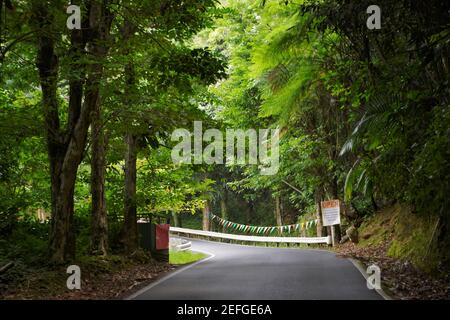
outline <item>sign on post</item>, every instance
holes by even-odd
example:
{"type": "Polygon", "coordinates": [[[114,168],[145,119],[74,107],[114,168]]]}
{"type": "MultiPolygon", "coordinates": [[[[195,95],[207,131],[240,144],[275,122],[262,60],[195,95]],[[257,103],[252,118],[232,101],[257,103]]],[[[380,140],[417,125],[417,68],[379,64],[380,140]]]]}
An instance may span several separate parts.
{"type": "Polygon", "coordinates": [[[325,201],[321,202],[321,208],[322,214],[323,226],[331,226],[340,224],[340,201],[338,200],[328,200],[330,201],[325,201]]]}

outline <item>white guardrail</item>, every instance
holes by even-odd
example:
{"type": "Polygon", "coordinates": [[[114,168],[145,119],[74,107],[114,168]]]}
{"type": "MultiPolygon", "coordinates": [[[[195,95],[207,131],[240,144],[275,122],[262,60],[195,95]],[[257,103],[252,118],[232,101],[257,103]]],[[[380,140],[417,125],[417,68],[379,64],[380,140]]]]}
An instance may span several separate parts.
{"type": "Polygon", "coordinates": [[[251,236],[230,234],[198,230],[182,228],[174,227],[170,227],[170,232],[172,233],[201,236],[212,238],[233,240],[238,241],[256,242],[269,243],[281,243],[304,244],[331,244],[331,236],[323,237],[277,237],[255,236],[251,236]]]}
{"type": "Polygon", "coordinates": [[[192,244],[189,240],[188,242],[178,245],[176,247],[178,251],[184,251],[190,249],[192,244]]]}

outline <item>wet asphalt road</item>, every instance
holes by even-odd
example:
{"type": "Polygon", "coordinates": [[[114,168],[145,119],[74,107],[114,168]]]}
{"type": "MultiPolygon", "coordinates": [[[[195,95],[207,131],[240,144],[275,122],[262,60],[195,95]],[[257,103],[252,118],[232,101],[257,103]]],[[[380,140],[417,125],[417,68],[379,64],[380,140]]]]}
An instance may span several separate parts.
{"type": "Polygon", "coordinates": [[[311,299],[315,300],[356,299],[383,299],[376,291],[367,289],[366,280],[350,260],[337,257],[334,253],[318,250],[254,247],[196,240],[192,240],[192,249],[212,254],[208,259],[192,265],[186,268],[182,268],[141,290],[129,298],[141,300],[208,300],[212,299],[237,300],[286,300],[311,299]]]}

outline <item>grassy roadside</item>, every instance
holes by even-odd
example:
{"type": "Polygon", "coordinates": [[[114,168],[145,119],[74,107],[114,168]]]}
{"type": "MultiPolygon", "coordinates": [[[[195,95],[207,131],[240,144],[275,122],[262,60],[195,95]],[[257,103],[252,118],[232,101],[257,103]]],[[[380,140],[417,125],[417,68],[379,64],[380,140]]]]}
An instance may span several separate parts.
{"type": "Polygon", "coordinates": [[[170,251],[169,256],[169,263],[172,265],[182,265],[192,263],[205,258],[208,255],[199,252],[195,252],[188,250],[186,251],[170,251]]]}

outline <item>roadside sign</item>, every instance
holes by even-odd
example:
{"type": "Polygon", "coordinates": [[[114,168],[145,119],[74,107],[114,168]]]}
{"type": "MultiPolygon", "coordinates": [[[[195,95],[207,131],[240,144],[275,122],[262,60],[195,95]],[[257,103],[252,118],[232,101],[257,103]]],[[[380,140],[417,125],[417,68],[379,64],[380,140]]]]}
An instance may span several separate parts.
{"type": "Polygon", "coordinates": [[[330,201],[325,201],[321,202],[321,207],[323,223],[323,226],[330,226],[340,224],[340,201],[338,200],[328,200],[330,201]]]}
{"type": "Polygon", "coordinates": [[[169,247],[169,233],[170,225],[168,224],[160,224],[156,225],[156,248],[157,250],[161,250],[168,249],[169,247]]]}

